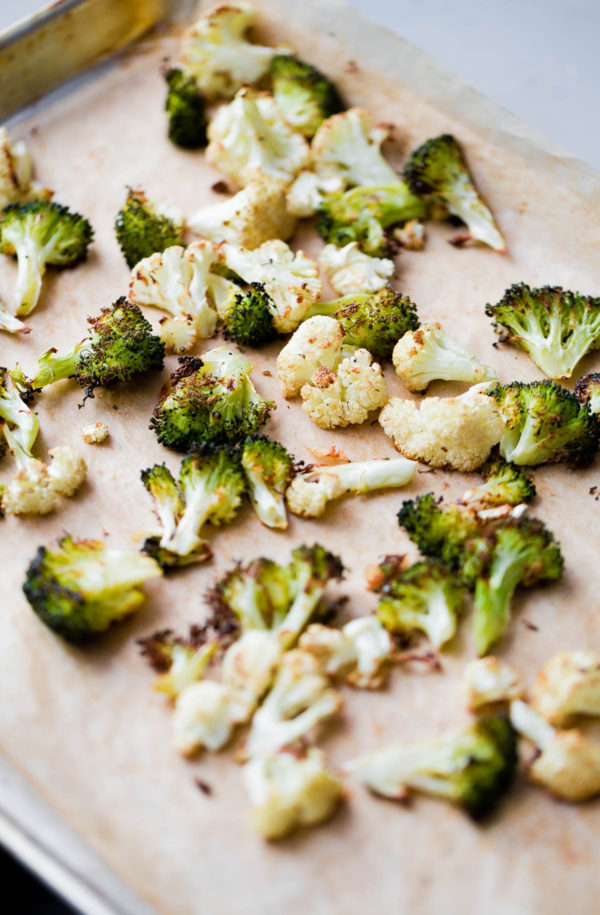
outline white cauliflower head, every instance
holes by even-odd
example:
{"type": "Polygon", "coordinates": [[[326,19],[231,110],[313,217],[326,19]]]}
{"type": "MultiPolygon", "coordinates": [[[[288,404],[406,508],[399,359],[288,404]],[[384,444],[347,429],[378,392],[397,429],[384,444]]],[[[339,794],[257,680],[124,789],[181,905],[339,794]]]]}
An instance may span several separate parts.
{"type": "Polygon", "coordinates": [[[327,473],[327,467],[315,480],[311,479],[309,474],[297,474],[292,481],[286,492],[286,498],[288,506],[291,512],[302,517],[311,518],[320,517],[324,512],[329,502],[341,497],[345,492],[337,476],[327,473]]]}
{"type": "Polygon", "coordinates": [[[488,656],[471,661],[464,669],[461,680],[461,688],[466,705],[472,711],[492,703],[510,701],[521,697],[523,693],[523,687],[520,675],[507,663],[494,656],[488,656]]]}
{"type": "Polygon", "coordinates": [[[222,682],[229,687],[234,701],[240,705],[240,718],[244,713],[244,708],[247,708],[247,720],[264,694],[271,685],[282,655],[282,648],[279,642],[270,632],[259,630],[248,630],[228,649],[223,660],[222,675],[222,682]]]}
{"type": "Polygon", "coordinates": [[[229,199],[201,209],[187,220],[188,227],[197,234],[217,243],[224,241],[252,250],[271,239],[287,240],[294,232],[296,221],[286,208],[287,182],[267,177],[261,177],[252,181],[242,190],[229,199]]]}
{"type": "Polygon", "coordinates": [[[327,178],[318,175],[313,171],[305,169],[300,172],[289,187],[287,194],[287,210],[294,216],[300,218],[306,218],[315,214],[319,209],[325,194],[343,191],[346,182],[344,178],[334,175],[327,178]]]}
{"type": "Polygon", "coordinates": [[[33,459],[24,467],[20,467],[16,475],[1,491],[1,508],[7,514],[34,514],[45,515],[55,510],[57,506],[57,493],[49,486],[48,469],[44,463],[33,459]]]}
{"type": "Polygon", "coordinates": [[[32,181],[33,169],[31,158],[24,140],[19,140],[12,144],[5,128],[0,126],[0,210],[12,203],[23,203],[37,199],[49,199],[53,196],[51,191],[32,181]]]}
{"type": "Polygon", "coordinates": [[[341,631],[319,624],[312,624],[300,638],[299,648],[311,654],[315,657],[324,673],[333,678],[340,677],[355,687],[373,689],[380,687],[384,681],[393,651],[393,645],[389,634],[379,621],[375,615],[355,618],[345,625],[341,631]]]}
{"type": "Polygon", "coordinates": [[[323,366],[328,369],[334,369],[340,361],[344,336],[342,326],[336,319],[326,316],[315,316],[303,322],[280,352],[276,362],[277,373],[284,397],[288,398],[298,394],[304,384],[310,380],[319,367],[323,366]]]}
{"type": "Polygon", "coordinates": [[[399,340],[394,348],[392,358],[396,372],[410,391],[419,392],[425,390],[432,381],[439,380],[468,382],[472,384],[495,380],[497,376],[495,370],[481,362],[478,358],[453,341],[445,332],[437,321],[423,325],[413,332],[409,331],[399,340]]]}
{"type": "Polygon", "coordinates": [[[404,225],[395,227],[392,231],[392,235],[402,246],[408,250],[422,250],[425,244],[426,232],[424,223],[416,219],[412,219],[407,221],[404,225]]]}
{"type": "Polygon", "coordinates": [[[385,432],[393,441],[397,449],[408,458],[426,463],[434,467],[449,467],[466,472],[475,470],[486,461],[492,448],[500,441],[504,427],[494,400],[479,391],[471,389],[462,395],[454,398],[429,397],[419,403],[392,397],[380,414],[379,420],[385,432]]]}
{"type": "Polygon", "coordinates": [[[387,393],[385,381],[380,365],[374,362],[370,353],[364,349],[358,349],[352,355],[342,360],[336,370],[321,366],[312,377],[311,382],[303,386],[300,393],[303,401],[303,409],[316,424],[327,429],[363,423],[367,420],[370,412],[384,406],[387,400],[387,393]]]}
{"type": "Polygon", "coordinates": [[[49,451],[51,462],[48,469],[48,485],[54,492],[67,497],[73,496],[87,478],[87,466],[85,460],[71,446],[57,446],[49,451]]]}
{"type": "Polygon", "coordinates": [[[533,707],[547,720],[555,726],[563,726],[574,715],[585,715],[600,716],[600,654],[589,650],[561,651],[545,663],[539,671],[533,684],[531,694],[533,707]]]}
{"type": "Polygon", "coordinates": [[[100,421],[92,424],[87,424],[82,427],[82,439],[88,444],[100,444],[107,440],[110,434],[108,425],[100,421]]]}
{"type": "Polygon", "coordinates": [[[312,153],[313,169],[321,180],[334,178],[343,179],[345,186],[374,186],[395,184],[400,178],[383,157],[380,150],[381,145],[388,135],[388,130],[374,125],[371,115],[363,108],[351,108],[324,121],[314,136],[311,149],[312,153]]]}
{"type": "Polygon", "coordinates": [[[332,244],[325,245],[319,256],[319,264],[335,291],[341,296],[347,296],[359,293],[372,293],[384,288],[394,273],[395,267],[391,259],[373,257],[362,252],[357,242],[351,242],[340,249],[332,244]]]}
{"type": "Polygon", "coordinates": [[[173,745],[178,752],[186,756],[191,755],[203,747],[213,751],[223,748],[231,737],[234,728],[237,722],[230,689],[224,684],[209,680],[201,680],[186,687],[176,699],[172,723],[172,733],[173,745]]]}
{"type": "Polygon", "coordinates": [[[272,97],[266,94],[257,94],[242,88],[231,103],[220,108],[210,123],[208,130],[209,143],[206,150],[206,158],[210,165],[222,171],[241,187],[262,176],[289,182],[308,162],[309,148],[304,138],[287,124],[272,97]]]}
{"type": "Polygon", "coordinates": [[[209,98],[232,97],[242,85],[255,83],[268,71],[273,55],[290,53],[284,48],[266,47],[250,43],[245,36],[255,18],[253,8],[247,3],[238,3],[234,6],[220,6],[207,13],[185,32],[182,39],[181,60],[184,70],[194,77],[200,91],[209,98]]]}

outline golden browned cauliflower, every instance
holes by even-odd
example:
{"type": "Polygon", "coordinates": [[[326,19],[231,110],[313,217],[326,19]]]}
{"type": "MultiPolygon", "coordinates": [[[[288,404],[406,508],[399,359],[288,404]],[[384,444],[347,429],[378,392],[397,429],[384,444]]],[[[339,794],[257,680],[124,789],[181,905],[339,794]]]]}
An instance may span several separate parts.
{"type": "Polygon", "coordinates": [[[341,324],[334,318],[326,316],[315,316],[303,322],[280,352],[276,362],[277,373],[284,397],[289,398],[299,393],[303,385],[309,381],[317,370],[322,366],[328,369],[334,369],[340,361],[344,334],[341,324]]]}
{"type": "Polygon", "coordinates": [[[573,716],[578,714],[600,716],[600,654],[588,650],[561,651],[542,666],[532,686],[532,706],[552,724],[559,727],[564,725],[573,716]]]}
{"type": "Polygon", "coordinates": [[[386,403],[387,395],[385,380],[380,365],[374,362],[370,353],[365,349],[358,349],[353,355],[343,359],[335,370],[321,366],[312,377],[311,382],[303,386],[300,393],[303,401],[303,409],[316,424],[325,429],[336,428],[366,422],[370,412],[382,407],[386,403]]]}

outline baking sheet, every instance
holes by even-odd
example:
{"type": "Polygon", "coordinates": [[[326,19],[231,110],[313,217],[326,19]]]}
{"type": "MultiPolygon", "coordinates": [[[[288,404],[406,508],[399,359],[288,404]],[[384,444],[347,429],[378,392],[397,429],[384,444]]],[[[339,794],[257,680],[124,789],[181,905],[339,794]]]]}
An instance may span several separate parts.
{"type": "MultiPolygon", "coordinates": [[[[232,527],[214,535],[215,561],[149,585],[146,608],[96,646],[83,651],[65,646],[37,622],[20,592],[24,571],[37,546],[68,532],[81,537],[106,536],[111,546],[133,546],[132,536],[153,524],[150,502],[139,481],[139,469],[164,459],[174,470],[180,459],[159,446],[146,424],[167,371],[141,385],[100,393],[80,411],[81,392],[69,382],[57,384],[39,399],[43,454],[51,446],[68,442],[83,451],[90,468],[86,487],[59,512],[42,519],[7,518],[0,529],[8,568],[0,618],[0,748],[12,763],[135,891],[163,913],[310,911],[319,915],[414,908],[421,912],[557,913],[594,911],[599,882],[594,869],[599,803],[576,808],[558,804],[520,780],[491,823],[478,828],[446,804],[419,798],[408,811],[353,787],[348,807],[328,825],[272,846],[261,843],[245,827],[246,803],[238,769],[229,751],[188,762],[178,759],[169,746],[170,713],[137,652],[134,639],[166,625],[179,629],[203,618],[203,592],[233,560],[263,553],[283,560],[295,544],[319,540],[341,555],[350,571],[338,592],[350,595],[350,614],[369,612],[377,601],[364,590],[363,568],[386,552],[414,552],[394,519],[402,499],[429,490],[455,498],[475,479],[458,474],[423,473],[403,492],[350,499],[333,506],[320,522],[292,520],[286,535],[265,530],[247,509],[232,527]],[[100,419],[110,423],[111,442],[97,448],[81,443],[80,425],[100,419]],[[194,785],[195,776],[211,785],[214,794],[205,797],[194,785]]],[[[511,250],[506,259],[483,248],[457,250],[446,244],[451,228],[432,225],[425,251],[401,253],[398,285],[417,302],[422,320],[441,319],[448,332],[496,367],[502,380],[540,377],[526,355],[513,348],[493,350],[494,334],[482,308],[513,282],[558,283],[595,295],[599,287],[600,187],[598,176],[465,87],[419,52],[339,3],[310,2],[291,13],[284,3],[261,2],[263,35],[285,41],[336,78],[349,101],[398,126],[390,157],[400,162],[421,139],[449,130],[457,135],[511,250]]],[[[49,275],[27,338],[0,340],[3,364],[20,361],[27,370],[47,345],[69,345],[84,334],[85,318],[126,291],[128,273],[114,239],[112,224],[128,183],[171,198],[188,213],[217,198],[210,186],[221,176],[206,166],[202,155],[175,150],[165,139],[164,90],[158,71],[164,54],[174,53],[173,40],[167,36],[144,43],[115,69],[12,131],[30,143],[39,179],[56,190],[56,199],[88,215],[97,232],[89,260],[75,270],[49,275]]],[[[597,482],[597,469],[572,473],[561,467],[536,470],[539,497],[534,512],[551,526],[564,548],[567,574],[558,586],[533,591],[516,602],[515,620],[497,652],[529,675],[558,648],[600,647],[597,619],[595,525],[600,506],[587,491],[597,482]]],[[[443,675],[396,669],[386,692],[367,694],[346,690],[343,720],[324,731],[322,744],[336,763],[393,737],[418,738],[464,720],[457,685],[462,665],[473,656],[469,618],[445,657],[443,675]]],[[[395,453],[377,425],[326,433],[309,422],[298,401],[283,402],[273,371],[277,345],[251,355],[257,387],[279,405],[265,430],[307,460],[309,447],[340,446],[355,460],[395,453]]],[[[10,296],[15,266],[0,263],[0,294],[10,296]]],[[[389,394],[404,396],[401,382],[387,371],[389,394]]],[[[307,231],[298,239],[309,252],[321,246],[307,231]]],[[[598,357],[583,361],[581,373],[598,368],[598,357]]],[[[440,384],[432,393],[451,392],[440,384]]]]}

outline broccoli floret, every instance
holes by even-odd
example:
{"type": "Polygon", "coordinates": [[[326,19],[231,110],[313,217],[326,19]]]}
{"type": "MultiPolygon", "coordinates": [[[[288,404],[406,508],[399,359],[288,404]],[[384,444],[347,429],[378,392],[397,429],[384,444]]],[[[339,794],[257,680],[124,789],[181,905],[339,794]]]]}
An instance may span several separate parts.
{"type": "Polygon", "coordinates": [[[103,308],[99,317],[87,319],[91,327],[90,336],[63,353],[50,349],[40,357],[34,374],[29,381],[33,390],[38,390],[59,380],[73,377],[86,390],[86,397],[91,397],[96,387],[106,387],[117,382],[126,382],[144,372],[163,369],[164,344],[152,331],[152,327],[138,307],[122,296],[109,308],[103,308]]]}
{"type": "Polygon", "coordinates": [[[198,90],[195,78],[180,68],[170,68],[164,74],[168,87],[165,108],[169,118],[168,125],[168,137],[175,145],[185,149],[198,149],[207,145],[207,121],[204,98],[198,90]]]}
{"type": "Polygon", "coordinates": [[[231,523],[239,510],[246,487],[246,482],[237,452],[229,448],[218,448],[187,456],[181,464],[179,479],[181,495],[170,471],[163,465],[157,465],[142,472],[141,479],[153,499],[162,528],[161,535],[147,538],[143,550],[155,558],[163,568],[187,565],[209,558],[212,552],[201,536],[202,527],[207,523],[218,525],[231,523]]]}
{"type": "Polygon", "coordinates": [[[504,521],[487,533],[485,550],[477,550],[476,563],[482,562],[483,568],[476,578],[474,601],[475,605],[474,628],[475,646],[479,655],[485,655],[493,644],[500,638],[510,620],[511,599],[517,586],[529,587],[542,582],[560,580],[563,570],[563,559],[559,545],[540,520],[524,517],[504,521]]]}
{"type": "Polygon", "coordinates": [[[533,466],[544,463],[565,461],[573,466],[588,466],[597,451],[600,434],[600,425],[597,417],[591,412],[587,404],[581,406],[575,395],[553,381],[544,380],[529,383],[519,382],[496,386],[490,393],[498,404],[505,429],[500,442],[500,453],[507,460],[517,465],[533,466]]]}
{"type": "Polygon", "coordinates": [[[155,679],[154,688],[175,700],[189,685],[201,679],[217,647],[217,642],[206,641],[204,631],[199,626],[191,626],[188,636],[184,638],[176,635],[171,629],[157,631],[148,637],[137,640],[141,655],[146,658],[153,668],[160,675],[155,679]]]}
{"type": "Polygon", "coordinates": [[[405,636],[418,631],[424,632],[435,649],[440,648],[454,637],[462,607],[465,589],[456,576],[439,562],[430,559],[418,562],[403,571],[393,567],[389,575],[389,566],[384,564],[380,568],[384,581],[378,589],[383,593],[377,609],[378,620],[390,631],[405,636]]]}
{"type": "Polygon", "coordinates": [[[233,340],[240,346],[259,347],[274,340],[278,335],[274,322],[274,315],[275,309],[273,301],[261,283],[253,283],[246,292],[237,293],[233,303],[221,316],[224,338],[233,340]]]}
{"type": "Polygon", "coordinates": [[[146,581],[159,577],[163,573],[157,563],[149,557],[140,554],[107,548],[103,542],[92,540],[74,540],[68,535],[59,540],[59,548],[56,552],[41,546],[27,571],[23,590],[34,611],[46,625],[67,640],[75,643],[87,640],[135,611],[146,598],[140,586],[146,581]]]}
{"type": "Polygon", "coordinates": [[[271,60],[270,72],[274,98],[288,122],[307,137],[313,136],[323,121],[327,118],[341,111],[344,107],[335,85],[321,72],[311,64],[290,55],[277,55],[271,60]]]}
{"type": "Polygon", "coordinates": [[[412,154],[403,171],[404,178],[413,192],[431,203],[444,205],[452,215],[459,217],[467,226],[471,238],[485,244],[502,253],[506,253],[506,244],[497,227],[490,211],[478,193],[458,143],[453,136],[447,134],[426,141],[412,154]]]}
{"type": "Polygon", "coordinates": [[[393,351],[393,361],[396,372],[410,391],[419,392],[426,390],[430,383],[435,380],[462,381],[474,384],[497,379],[496,371],[485,364],[474,355],[453,341],[445,332],[439,322],[431,322],[411,332],[407,332],[396,344],[393,351]]]}
{"type": "Polygon", "coordinates": [[[527,351],[534,362],[546,375],[556,379],[570,377],[576,365],[588,351],[600,348],[600,298],[594,298],[565,290],[560,287],[546,287],[534,289],[522,283],[511,286],[497,304],[486,306],[486,314],[494,320],[494,326],[501,340],[518,344],[527,351]]]}
{"type": "Polygon", "coordinates": [[[129,268],[133,268],[140,261],[156,252],[162,252],[167,248],[180,243],[183,236],[183,219],[179,209],[161,202],[150,200],[143,191],[129,188],[126,202],[117,215],[115,222],[115,233],[120,247],[129,268]]]}
{"type": "Polygon", "coordinates": [[[501,458],[497,458],[488,465],[482,472],[485,482],[480,485],[469,490],[462,496],[462,503],[480,503],[491,506],[500,505],[515,505],[531,502],[536,494],[536,488],[531,476],[521,468],[501,458]]]}
{"type": "Polygon", "coordinates": [[[590,373],[580,378],[577,382],[575,388],[575,394],[581,404],[587,406],[590,412],[596,415],[600,413],[600,373],[590,373]]]}
{"type": "Polygon", "coordinates": [[[150,423],[161,443],[178,451],[194,451],[206,443],[233,443],[255,433],[266,420],[274,404],[264,399],[255,389],[250,379],[252,367],[246,360],[223,347],[204,352],[202,359],[191,357],[180,358],[180,364],[163,389],[150,423]]]}
{"type": "Polygon", "coordinates": [[[384,256],[392,249],[384,230],[408,220],[424,218],[427,211],[424,202],[411,191],[407,184],[399,179],[396,183],[385,186],[356,187],[343,193],[339,192],[325,195],[319,211],[320,217],[316,229],[325,241],[342,247],[351,242],[357,242],[364,252],[372,256],[384,256]]]}
{"type": "Polygon", "coordinates": [[[73,266],[86,258],[88,247],[93,237],[93,230],[87,219],[56,203],[45,201],[36,201],[23,204],[11,204],[4,209],[0,229],[0,253],[15,255],[19,261],[15,295],[17,315],[27,315],[35,308],[41,291],[42,281],[47,265],[64,268],[73,266]]]}
{"type": "Polygon", "coordinates": [[[261,522],[270,528],[287,529],[287,518],[284,495],[294,473],[294,460],[283,445],[265,436],[256,436],[247,439],[242,449],[241,462],[246,476],[250,498],[257,515],[261,522]]]}
{"type": "Polygon", "coordinates": [[[376,359],[382,360],[390,357],[399,338],[409,331],[416,330],[420,324],[415,304],[406,296],[387,287],[371,295],[365,294],[351,295],[326,303],[318,303],[312,306],[307,314],[308,318],[318,315],[334,316],[339,322],[344,330],[344,345],[368,349],[376,359]]]}
{"type": "Polygon", "coordinates": [[[245,565],[237,565],[219,581],[208,596],[217,616],[228,615],[238,619],[243,632],[256,629],[271,631],[286,649],[293,644],[307,625],[323,611],[323,597],[328,581],[341,579],[344,570],[340,559],[319,545],[315,544],[311,547],[305,545],[295,548],[289,565],[283,566],[265,558],[258,558],[245,565]]]}
{"type": "Polygon", "coordinates": [[[410,538],[417,546],[423,555],[438,559],[449,568],[455,570],[460,569],[466,543],[472,539],[479,536],[480,526],[477,515],[473,510],[461,507],[454,503],[444,503],[431,492],[419,496],[414,500],[405,500],[398,514],[399,524],[406,530],[410,538]]]}
{"type": "Polygon", "coordinates": [[[403,799],[407,798],[407,788],[445,799],[464,809],[473,819],[478,820],[490,814],[511,782],[517,763],[517,749],[516,734],[508,720],[502,716],[489,716],[462,728],[453,730],[436,737],[409,744],[396,743],[348,762],[344,768],[374,792],[392,798],[403,799]]]}

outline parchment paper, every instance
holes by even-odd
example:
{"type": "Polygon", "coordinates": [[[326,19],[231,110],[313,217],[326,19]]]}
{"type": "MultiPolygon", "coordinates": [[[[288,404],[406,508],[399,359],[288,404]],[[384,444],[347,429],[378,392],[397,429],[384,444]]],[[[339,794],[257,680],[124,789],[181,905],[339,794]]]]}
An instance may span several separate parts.
{"type": "MultiPolygon", "coordinates": [[[[407,490],[340,501],[317,523],[292,519],[287,534],[268,531],[245,509],[235,524],[213,536],[214,561],[151,584],[143,611],[89,650],[71,649],[39,623],[20,592],[25,569],[39,544],[52,544],[65,530],[78,537],[103,537],[113,546],[136,548],[133,536],[154,524],[149,498],[139,481],[139,470],[163,459],[175,470],[180,458],[158,445],[147,423],[167,370],[137,386],[101,392],[80,411],[81,391],[71,382],[58,383],[39,399],[42,448],[68,442],[85,454],[90,474],[84,489],[58,512],[43,519],[6,518],[0,529],[3,561],[0,625],[0,742],[3,753],[128,883],[162,913],[312,913],[406,912],[589,913],[597,910],[598,802],[576,807],[558,804],[520,778],[490,824],[480,828],[447,804],[419,797],[409,809],[373,797],[349,783],[349,804],[329,825],[269,846],[249,832],[240,773],[229,751],[184,762],[170,749],[170,709],[151,687],[152,676],[137,653],[135,639],[162,626],[182,629],[204,617],[203,592],[233,560],[263,554],[284,560],[294,545],[318,540],[340,553],[350,572],[338,592],[349,595],[352,616],[372,610],[377,600],[364,589],[364,567],[388,552],[415,552],[394,519],[402,499],[428,490],[456,498],[478,477],[422,472],[407,490]],[[111,442],[95,448],[81,442],[80,425],[100,419],[110,425],[111,442]],[[213,788],[212,796],[204,796],[193,784],[199,776],[213,788]]],[[[452,228],[431,224],[425,251],[400,254],[398,285],[417,302],[422,319],[441,319],[448,332],[496,367],[502,381],[540,377],[531,360],[516,348],[493,349],[494,333],[482,309],[511,283],[560,284],[594,295],[600,291],[600,184],[597,175],[473,92],[418,51],[341,4],[314,0],[293,7],[273,1],[256,4],[265,12],[264,35],[288,43],[336,78],[349,103],[366,105],[379,119],[398,125],[390,158],[399,162],[426,137],[451,130],[465,146],[470,165],[506,236],[510,253],[506,258],[484,248],[458,250],[446,244],[452,228]]],[[[217,198],[210,186],[221,176],[207,167],[202,154],[180,152],[166,141],[160,60],[175,50],[171,36],[149,41],[98,80],[13,130],[30,143],[39,179],[56,190],[56,199],[88,215],[97,234],[88,262],[72,271],[49,274],[27,338],[0,338],[1,363],[29,368],[47,346],[68,346],[85,335],[85,318],[127,291],[128,273],[111,229],[128,183],[173,199],[188,213],[217,198]]],[[[567,569],[560,585],[523,593],[498,652],[531,678],[544,659],[561,648],[600,647],[598,624],[598,504],[587,491],[598,482],[597,465],[586,471],[541,467],[535,474],[539,494],[534,513],[547,522],[563,545],[567,569]]],[[[468,617],[444,658],[443,674],[397,668],[386,691],[373,694],[346,690],[344,718],[323,733],[321,742],[335,764],[395,737],[420,738],[467,719],[457,690],[460,671],[474,654],[468,617]]],[[[309,447],[341,446],[353,460],[394,455],[394,449],[377,424],[329,434],[312,425],[297,401],[282,401],[274,372],[275,345],[251,356],[257,387],[279,405],[265,430],[306,460],[309,447]]],[[[6,259],[0,264],[0,294],[11,295],[15,266],[6,259]]],[[[406,396],[400,381],[387,369],[389,395],[406,396]]],[[[311,252],[321,246],[307,230],[298,240],[311,252]]],[[[597,356],[583,361],[580,373],[600,367],[597,356]]],[[[432,394],[460,389],[437,385],[432,394]]],[[[13,473],[6,459],[1,475],[13,473]]]]}

